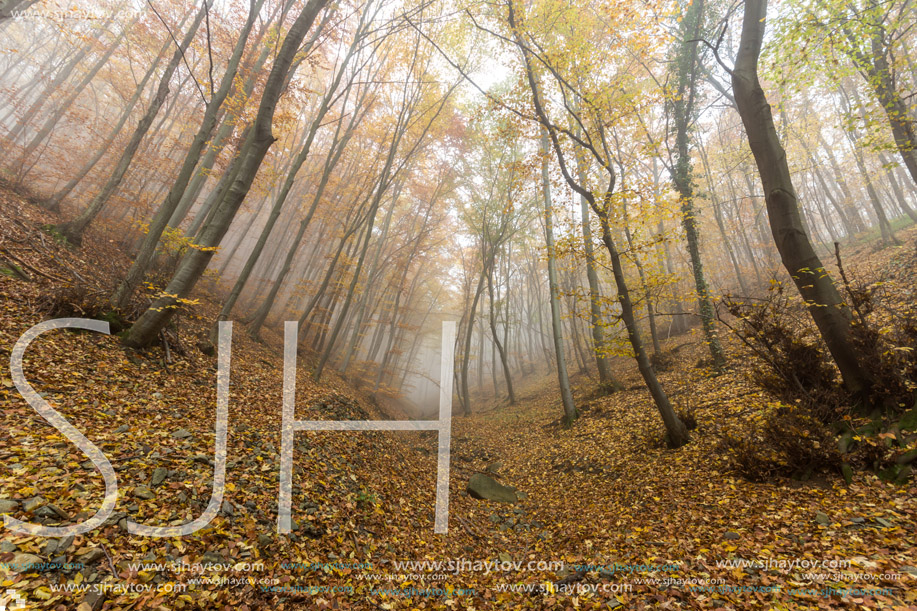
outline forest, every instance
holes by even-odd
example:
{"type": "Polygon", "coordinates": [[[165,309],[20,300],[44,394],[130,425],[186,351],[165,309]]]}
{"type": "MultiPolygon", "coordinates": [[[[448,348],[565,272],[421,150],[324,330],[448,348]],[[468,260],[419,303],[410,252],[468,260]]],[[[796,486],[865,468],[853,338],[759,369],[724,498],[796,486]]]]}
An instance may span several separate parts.
{"type": "Polygon", "coordinates": [[[917,609],[917,4],[908,0],[96,0],[0,0],[0,611],[258,610],[917,609]]]}

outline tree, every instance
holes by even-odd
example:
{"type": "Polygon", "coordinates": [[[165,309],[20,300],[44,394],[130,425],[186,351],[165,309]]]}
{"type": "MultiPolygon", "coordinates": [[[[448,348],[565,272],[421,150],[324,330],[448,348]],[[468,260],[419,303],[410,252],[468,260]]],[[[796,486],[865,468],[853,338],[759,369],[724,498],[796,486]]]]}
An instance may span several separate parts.
{"type": "Polygon", "coordinates": [[[549,119],[535,75],[533,62],[537,60],[561,87],[570,88],[570,83],[555,71],[548,58],[538,54],[523,40],[521,23],[517,22],[514,2],[507,2],[509,27],[512,34],[512,41],[521,53],[526,78],[538,122],[545,128],[564,179],[575,192],[586,199],[600,223],[603,244],[608,252],[621,306],[621,315],[641,374],[655,402],[667,431],[668,444],[676,449],[689,441],[687,429],[675,412],[649,361],[637,323],[621,259],[612,234],[610,215],[616,176],[608,150],[608,143],[603,122],[595,116],[599,111],[587,96],[574,91],[593,114],[591,124],[596,133],[594,141],[586,128],[587,120],[583,111],[576,111],[567,103],[568,95],[564,96],[564,111],[572,115],[576,123],[583,127],[583,137],[579,137],[549,119]],[[577,181],[569,171],[565,153],[559,138],[560,132],[586,151],[607,176],[607,184],[602,190],[600,198],[596,198],[593,192],[577,181]]]}
{"type": "Polygon", "coordinates": [[[102,189],[93,199],[84,211],[75,218],[58,226],[58,230],[74,244],[80,244],[85,230],[101,211],[122,182],[140,145],[153,123],[169,92],[169,85],[173,75],[210,7],[206,4],[211,0],[206,0],[193,21],[180,45],[174,52],[161,77],[156,92],[144,114],[141,118],[119,160],[102,189]]]}
{"type": "Polygon", "coordinates": [[[186,154],[182,165],[166,197],[153,217],[143,242],[127,274],[111,297],[112,305],[120,309],[125,309],[134,292],[148,270],[157,245],[172,215],[179,204],[190,181],[198,160],[212,133],[217,121],[217,114],[231,89],[247,40],[264,0],[257,0],[251,4],[248,17],[240,33],[219,87],[206,104],[203,120],[186,154]]]}
{"type": "MultiPolygon", "coordinates": [[[[470,303],[463,310],[463,338],[461,391],[465,397],[469,397],[468,378],[468,365],[471,354],[471,342],[480,299],[486,287],[489,306],[487,320],[494,349],[498,351],[510,402],[515,403],[515,397],[505,343],[499,337],[496,322],[494,284],[500,253],[525,222],[526,211],[518,204],[520,175],[523,171],[519,132],[509,122],[497,120],[478,123],[466,137],[474,150],[465,156],[464,174],[470,187],[464,198],[462,219],[473,237],[478,255],[474,268],[477,275],[477,284],[470,303]]],[[[479,373],[483,371],[484,353],[477,354],[479,361],[479,373]]],[[[496,378],[495,357],[490,364],[496,378]]]]}
{"type": "Polygon", "coordinates": [[[803,225],[785,153],[778,136],[769,105],[758,78],[758,62],[764,37],[767,0],[746,0],[739,50],[731,76],[735,99],[762,182],[771,230],[784,266],[792,278],[841,373],[848,391],[864,400],[868,398],[872,382],[853,343],[851,335],[851,316],[830,276],[814,250],[803,225]]]}
{"type": "Polygon", "coordinates": [[[695,119],[695,104],[698,96],[697,82],[701,67],[698,50],[699,40],[703,31],[704,11],[704,0],[689,0],[679,27],[680,39],[674,61],[675,85],[668,101],[671,108],[675,134],[674,161],[669,168],[674,186],[680,198],[682,219],[705,338],[712,357],[714,370],[722,370],[725,364],[725,355],[715,330],[715,313],[704,271],[700,248],[697,215],[694,203],[694,185],[689,132],[695,119]]]}
{"type": "Polygon", "coordinates": [[[133,25],[133,21],[123,26],[114,42],[109,44],[105,51],[75,85],[71,91],[57,106],[55,110],[45,121],[42,126],[26,145],[20,155],[19,160],[19,179],[24,179],[28,171],[25,166],[41,144],[48,138],[54,128],[76,100],[85,88],[108,62],[126,36],[133,25]]]}
{"type": "Polygon", "coordinates": [[[238,173],[233,182],[218,205],[212,221],[205,226],[200,242],[185,255],[168,286],[160,297],[155,300],[133,325],[124,341],[129,346],[142,347],[151,343],[174,314],[176,308],[187,296],[203,273],[232,220],[250,188],[268,150],[275,140],[272,130],[272,122],[277,104],[288,78],[288,74],[301,44],[317,16],[329,0],[308,0],[285,37],[266,82],[252,130],[242,150],[238,173]]]}
{"type": "Polygon", "coordinates": [[[831,12],[831,19],[840,23],[838,45],[851,59],[875,95],[888,120],[899,153],[912,179],[917,187],[917,132],[914,119],[900,89],[899,67],[901,62],[896,56],[897,46],[906,44],[906,36],[917,16],[911,3],[907,2],[870,3],[848,0],[826,4],[831,12]]]}
{"type": "Polygon", "coordinates": [[[333,328],[313,374],[313,380],[319,381],[343,326],[354,297],[361,270],[365,261],[376,214],[386,191],[394,184],[424,142],[427,135],[439,117],[460,81],[451,85],[438,100],[434,100],[425,107],[421,106],[430,90],[423,78],[429,68],[429,63],[421,54],[420,39],[413,48],[411,59],[411,72],[418,70],[418,78],[413,87],[405,87],[398,115],[396,119],[391,146],[380,174],[373,202],[371,203],[366,237],[354,269],[353,277],[333,328]],[[419,128],[413,142],[408,141],[408,146],[399,159],[398,152],[403,139],[411,125],[419,128]]]}
{"type": "Polygon", "coordinates": [[[136,87],[134,93],[125,106],[118,121],[98,148],[96,152],[68,182],[68,183],[42,203],[45,207],[53,211],[60,211],[60,206],[64,200],[91,171],[107,152],[130,117],[134,108],[141,98],[147,83],[157,70],[161,59],[172,44],[171,39],[165,43],[140,82],[136,87]]]}
{"type": "MultiPolygon", "coordinates": [[[[294,160],[282,187],[273,204],[266,223],[256,244],[231,291],[224,301],[218,320],[226,320],[231,312],[266,244],[299,171],[309,154],[316,135],[328,111],[336,99],[340,97],[338,90],[349,63],[363,43],[373,16],[370,11],[371,5],[366,5],[361,15],[358,27],[331,82],[323,96],[310,126],[301,150],[294,160]]],[[[264,314],[257,315],[250,332],[253,337],[257,337],[259,330],[272,304],[268,303],[264,309],[264,314]]],[[[313,206],[302,224],[296,246],[307,228],[321,195],[319,193],[314,199],[313,206]]],[[[345,86],[345,95],[348,94],[357,72],[353,72],[349,81],[345,86]]],[[[339,150],[331,165],[326,167],[326,175],[335,164],[343,149],[343,145],[339,150]]],[[[356,122],[351,121],[348,131],[343,136],[348,139],[356,122]]],[[[358,117],[360,109],[358,105],[353,111],[353,117],[358,117]]],[[[338,123],[338,131],[343,120],[342,116],[338,123]]]]}
{"type": "MultiPolygon", "coordinates": [[[[541,150],[542,156],[541,173],[544,209],[544,226],[547,254],[549,297],[558,380],[564,412],[563,423],[565,427],[570,427],[578,416],[570,385],[563,345],[563,335],[561,319],[553,224],[553,209],[551,195],[548,161],[550,152],[547,129],[543,127],[541,138],[541,150]]],[[[534,80],[532,82],[533,93],[535,89],[534,80]]]]}
{"type": "MultiPolygon", "coordinates": [[[[593,342],[593,350],[600,383],[614,391],[622,386],[614,376],[606,353],[604,325],[604,318],[602,312],[602,296],[600,291],[592,229],[590,210],[588,200],[580,194],[579,199],[586,269],[586,274],[589,291],[589,304],[590,324],[593,342]]],[[[581,184],[586,184],[587,162],[583,154],[578,154],[576,158],[577,178],[581,184]]]]}

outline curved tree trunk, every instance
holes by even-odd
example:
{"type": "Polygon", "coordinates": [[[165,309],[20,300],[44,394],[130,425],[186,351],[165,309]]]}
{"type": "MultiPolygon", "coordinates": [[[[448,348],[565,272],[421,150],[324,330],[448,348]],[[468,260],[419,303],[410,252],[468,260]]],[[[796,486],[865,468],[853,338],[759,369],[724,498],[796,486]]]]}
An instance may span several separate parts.
{"type": "MultiPolygon", "coordinates": [[[[611,389],[619,389],[621,385],[613,375],[608,358],[605,352],[605,343],[604,324],[602,318],[602,312],[601,295],[596,265],[592,231],[588,203],[585,197],[580,196],[581,223],[586,261],[586,272],[590,301],[590,322],[596,363],[600,383],[611,389]]],[[[586,171],[584,160],[577,156],[577,169],[579,181],[584,184],[586,171]]]]}
{"type": "MultiPolygon", "coordinates": [[[[219,321],[227,320],[265,246],[296,179],[296,176],[308,157],[316,135],[332,103],[350,60],[354,55],[363,36],[363,22],[361,22],[361,29],[356,33],[349,49],[322,99],[316,114],[313,118],[301,149],[289,169],[283,184],[273,203],[266,223],[236,282],[224,302],[214,328],[215,334],[219,321]]],[[[323,182],[314,199],[313,205],[299,235],[300,239],[316,207],[327,179],[323,176],[323,182]]],[[[251,335],[256,338],[264,318],[261,318],[251,335]]],[[[337,144],[337,136],[340,130],[339,121],[334,144],[337,144]]],[[[345,144],[350,135],[349,131],[345,136],[345,144]]],[[[340,155],[334,157],[335,163],[340,155]]],[[[350,82],[347,86],[349,94],[350,82]]],[[[332,153],[336,150],[332,146],[332,153]]]]}
{"type": "MultiPolygon", "coordinates": [[[[527,78],[537,116],[543,128],[542,142],[545,149],[548,135],[564,178],[569,186],[580,195],[586,198],[594,212],[599,218],[602,230],[602,238],[611,259],[614,276],[622,309],[622,318],[626,325],[631,345],[634,351],[639,369],[659,411],[667,431],[669,446],[679,447],[689,441],[687,429],[675,412],[655,374],[644,349],[635,318],[623,269],[618,252],[613,242],[606,209],[610,203],[615,177],[611,164],[606,158],[602,162],[609,174],[609,183],[604,195],[601,207],[597,205],[593,193],[577,182],[568,170],[563,151],[553,125],[547,117],[529,57],[530,51],[520,40],[515,19],[513,4],[509,3],[509,24],[514,32],[516,44],[521,50],[527,78]]],[[[598,152],[592,148],[592,154],[598,157],[598,152]]],[[[543,177],[547,170],[543,166],[543,177]]],[[[605,135],[600,132],[603,140],[605,135]]]]}
{"type": "Polygon", "coordinates": [[[850,392],[865,399],[869,396],[872,380],[860,362],[860,357],[852,342],[850,330],[850,315],[833,282],[814,250],[803,228],[801,217],[784,150],[779,141],[770,108],[758,79],[758,60],[764,35],[767,0],[746,0],[741,40],[732,79],[735,98],[762,181],[772,233],[783,263],[808,306],[809,310],[843,377],[845,385],[850,392]]]}

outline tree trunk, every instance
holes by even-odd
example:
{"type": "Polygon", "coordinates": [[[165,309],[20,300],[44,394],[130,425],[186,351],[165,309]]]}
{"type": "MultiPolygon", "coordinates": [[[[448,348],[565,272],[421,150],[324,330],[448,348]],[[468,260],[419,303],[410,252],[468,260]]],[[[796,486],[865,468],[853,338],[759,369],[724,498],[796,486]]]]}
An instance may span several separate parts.
{"type": "Polygon", "coordinates": [[[833,147],[826,142],[820,131],[818,134],[819,145],[825,150],[835,178],[836,183],[840,188],[843,198],[842,204],[853,227],[855,233],[863,232],[867,228],[865,224],[844,176],[844,174],[840,167],[833,147]]]}
{"type": "MultiPolygon", "coordinates": [[[[274,202],[265,225],[236,282],[223,304],[217,323],[228,318],[236,302],[263,250],[291,190],[297,174],[308,157],[315,137],[331,105],[338,87],[350,61],[363,37],[364,24],[361,20],[361,27],[356,33],[349,49],[323,97],[315,116],[312,121],[302,147],[289,169],[285,180],[274,202]]],[[[324,185],[324,181],[314,199],[314,203],[304,223],[303,232],[309,221],[321,196],[324,185]]],[[[255,329],[251,336],[256,337],[264,318],[251,329],[255,329]]],[[[343,145],[349,140],[350,130],[347,131],[343,145]]],[[[335,135],[339,134],[341,122],[338,122],[338,131],[335,135]]],[[[335,163],[340,155],[334,157],[335,163]]],[[[218,330],[215,324],[214,333],[218,330]]],[[[332,146],[332,156],[335,150],[332,146]]],[[[340,151],[344,150],[342,145],[340,151]]]]}
{"type": "MultiPolygon", "coordinates": [[[[79,49],[75,54],[55,75],[51,82],[36,98],[10,132],[8,137],[11,142],[16,142],[28,125],[30,120],[37,117],[43,106],[71,75],[76,67],[85,57],[97,42],[91,39],[79,49]]],[[[107,20],[103,25],[103,29],[107,27],[111,20],[107,20]]],[[[9,116],[5,114],[3,121],[9,116]]],[[[22,53],[23,58],[28,54],[22,53]]],[[[98,30],[100,35],[102,30],[98,30]]],[[[36,79],[35,83],[40,82],[36,79]]]]}
{"type": "Polygon", "coordinates": [[[713,183],[713,178],[704,147],[702,145],[698,147],[707,180],[707,188],[713,208],[715,220],[725,249],[730,260],[737,281],[745,297],[751,295],[745,283],[744,275],[740,269],[734,250],[725,228],[720,202],[713,183]]]}
{"type": "MultiPolygon", "coordinates": [[[[489,324],[494,343],[498,351],[507,386],[507,391],[510,405],[516,404],[516,399],[512,382],[511,374],[504,346],[501,342],[497,330],[494,309],[494,294],[492,278],[493,268],[491,264],[491,275],[488,275],[487,281],[489,297],[489,324]]],[[[495,384],[495,393],[498,392],[495,384]]]]}
{"type": "Polygon", "coordinates": [[[557,372],[564,412],[563,423],[565,427],[570,427],[578,416],[570,385],[563,345],[562,323],[561,318],[553,227],[553,207],[551,195],[548,165],[548,157],[550,151],[546,129],[543,129],[541,138],[542,158],[541,176],[542,182],[549,289],[549,297],[554,345],[557,367],[557,372]]]}
{"type": "Polygon", "coordinates": [[[696,210],[694,206],[694,191],[691,160],[689,146],[689,129],[694,117],[694,104],[699,61],[697,49],[701,37],[704,11],[704,0],[695,0],[690,3],[680,24],[680,31],[683,39],[676,57],[676,92],[671,102],[676,134],[675,159],[672,169],[672,180],[681,202],[681,213],[698,301],[698,306],[707,345],[712,357],[714,371],[721,371],[725,365],[726,359],[715,328],[715,313],[701,259],[696,210]]]}
{"type": "Polygon", "coordinates": [[[896,200],[903,211],[910,217],[912,221],[917,222],[917,213],[909,204],[902,188],[894,174],[894,164],[883,154],[879,152],[879,160],[882,165],[891,188],[896,200]]]}
{"type": "MultiPolygon", "coordinates": [[[[586,275],[589,288],[590,310],[590,323],[592,334],[594,352],[600,384],[612,390],[622,387],[613,374],[605,351],[604,323],[602,313],[601,296],[595,258],[592,230],[588,203],[584,197],[580,196],[581,223],[586,261],[586,275]]],[[[577,156],[577,171],[580,182],[584,183],[586,170],[584,160],[577,156]]]]}
{"type": "Polygon", "coordinates": [[[0,4],[0,21],[4,21],[16,16],[21,12],[25,13],[29,7],[36,3],[39,0],[5,0],[1,6],[0,4]]]}
{"type": "Polygon", "coordinates": [[[183,259],[175,275],[163,295],[154,301],[133,326],[125,340],[126,344],[138,347],[146,346],[153,341],[174,313],[175,309],[190,292],[206,268],[235,214],[247,194],[269,148],[275,140],[272,131],[272,122],[277,103],[283,91],[293,61],[304,38],[317,16],[328,0],[308,0],[284,39],[267,80],[249,141],[244,150],[237,176],[219,204],[212,223],[204,228],[199,248],[192,249],[183,259]]]}
{"type": "Polygon", "coordinates": [[[59,226],[59,231],[75,244],[80,244],[85,230],[101,211],[118,188],[123,180],[143,139],[151,127],[169,92],[169,83],[183,56],[185,51],[190,45],[208,9],[206,4],[199,12],[186,34],[179,47],[173,54],[162,75],[155,94],[143,116],[140,120],[118,162],[102,189],[93,199],[87,208],[74,219],[59,226]]]}
{"type": "Polygon", "coordinates": [[[871,41],[872,51],[872,61],[865,66],[867,82],[873,89],[889,121],[896,146],[913,181],[917,186],[917,134],[909,110],[900,93],[896,88],[887,56],[889,52],[883,30],[877,26],[871,41]]]}
{"type": "Polygon", "coordinates": [[[778,139],[770,108],[758,79],[758,60],[764,35],[767,0],[746,0],[741,39],[732,79],[735,98],[762,181],[772,232],[783,263],[809,308],[811,314],[841,373],[848,391],[865,399],[869,396],[872,380],[862,365],[850,334],[850,313],[803,230],[796,196],[786,159],[786,154],[778,139]]]}
{"type": "Polygon", "coordinates": [[[87,161],[75,176],[63,187],[41,204],[46,208],[53,211],[59,211],[62,202],[89,173],[107,152],[128,120],[136,104],[139,100],[149,80],[156,70],[161,59],[172,43],[169,41],[164,45],[141,81],[137,86],[133,95],[127,103],[116,125],[110,132],[91,159],[87,161]]]}
{"type": "MultiPolygon", "coordinates": [[[[62,101],[36,134],[25,147],[20,157],[19,166],[23,168],[28,160],[49,135],[59,121],[77,99],[82,91],[105,65],[117,49],[134,22],[132,22],[123,28],[117,39],[109,45],[106,51],[84,76],[74,87],[73,91],[62,101]]],[[[25,176],[19,176],[20,180],[25,176]]]]}
{"type": "Polygon", "coordinates": [[[219,109],[230,92],[249,34],[264,0],[259,0],[253,6],[230,58],[219,88],[212,96],[206,107],[202,123],[184,159],[182,166],[165,199],[160,206],[152,220],[142,244],[125,278],[111,297],[112,304],[119,309],[125,309],[134,292],[148,271],[158,244],[170,218],[187,188],[201,154],[209,139],[215,126],[219,109]]]}

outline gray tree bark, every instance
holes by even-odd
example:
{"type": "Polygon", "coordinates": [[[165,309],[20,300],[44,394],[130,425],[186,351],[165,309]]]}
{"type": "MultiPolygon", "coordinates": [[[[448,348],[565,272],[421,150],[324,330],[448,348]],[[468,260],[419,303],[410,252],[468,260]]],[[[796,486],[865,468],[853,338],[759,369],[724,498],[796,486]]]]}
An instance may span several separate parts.
{"type": "Polygon", "coordinates": [[[79,96],[82,91],[105,65],[117,49],[134,22],[125,25],[116,39],[77,84],[71,92],[59,105],[25,147],[21,154],[19,164],[20,168],[24,168],[28,160],[49,135],[62,117],[70,108],[79,96]]]}
{"type": "Polygon", "coordinates": [[[563,421],[564,427],[570,427],[578,416],[573,397],[568,374],[565,355],[560,307],[553,224],[553,212],[548,165],[548,157],[550,153],[547,130],[543,128],[541,138],[542,160],[541,172],[544,213],[544,227],[546,242],[549,288],[549,297],[554,345],[554,349],[557,366],[557,373],[564,413],[563,421]]]}
{"type": "Polygon", "coordinates": [[[170,218],[185,192],[201,153],[206,145],[215,126],[218,111],[229,93],[245,47],[245,43],[264,0],[258,0],[251,8],[250,13],[237,41],[218,90],[212,94],[211,99],[206,106],[203,120],[185,157],[182,165],[165,199],[160,206],[153,218],[139,250],[126,276],[111,297],[112,304],[119,309],[124,309],[149,269],[157,246],[170,218]]]}
{"type": "Polygon", "coordinates": [[[773,236],[785,268],[792,278],[808,307],[813,319],[839,368],[847,388],[852,393],[867,399],[872,385],[872,380],[860,361],[860,356],[853,344],[850,331],[850,315],[833,282],[814,250],[803,228],[796,196],[786,159],[786,154],[779,141],[770,108],[758,78],[758,61],[764,36],[767,0],[746,0],[741,39],[732,78],[733,89],[736,101],[761,178],[773,236]]]}
{"type": "Polygon", "coordinates": [[[703,32],[704,0],[693,0],[688,6],[680,23],[680,33],[682,37],[675,60],[676,86],[671,102],[676,135],[674,164],[671,169],[673,184],[680,197],[682,221],[692,268],[700,315],[707,345],[716,371],[721,371],[725,365],[726,358],[715,328],[715,313],[701,259],[697,214],[694,204],[694,190],[690,152],[689,128],[694,119],[697,75],[699,70],[698,45],[703,32]]]}
{"type": "Polygon", "coordinates": [[[129,118],[134,108],[142,95],[147,83],[158,67],[160,61],[171,44],[170,41],[164,44],[156,58],[136,88],[134,93],[125,106],[118,121],[106,137],[95,153],[65,185],[41,204],[52,211],[59,211],[62,202],[91,171],[103,156],[107,153],[129,118]]]}

